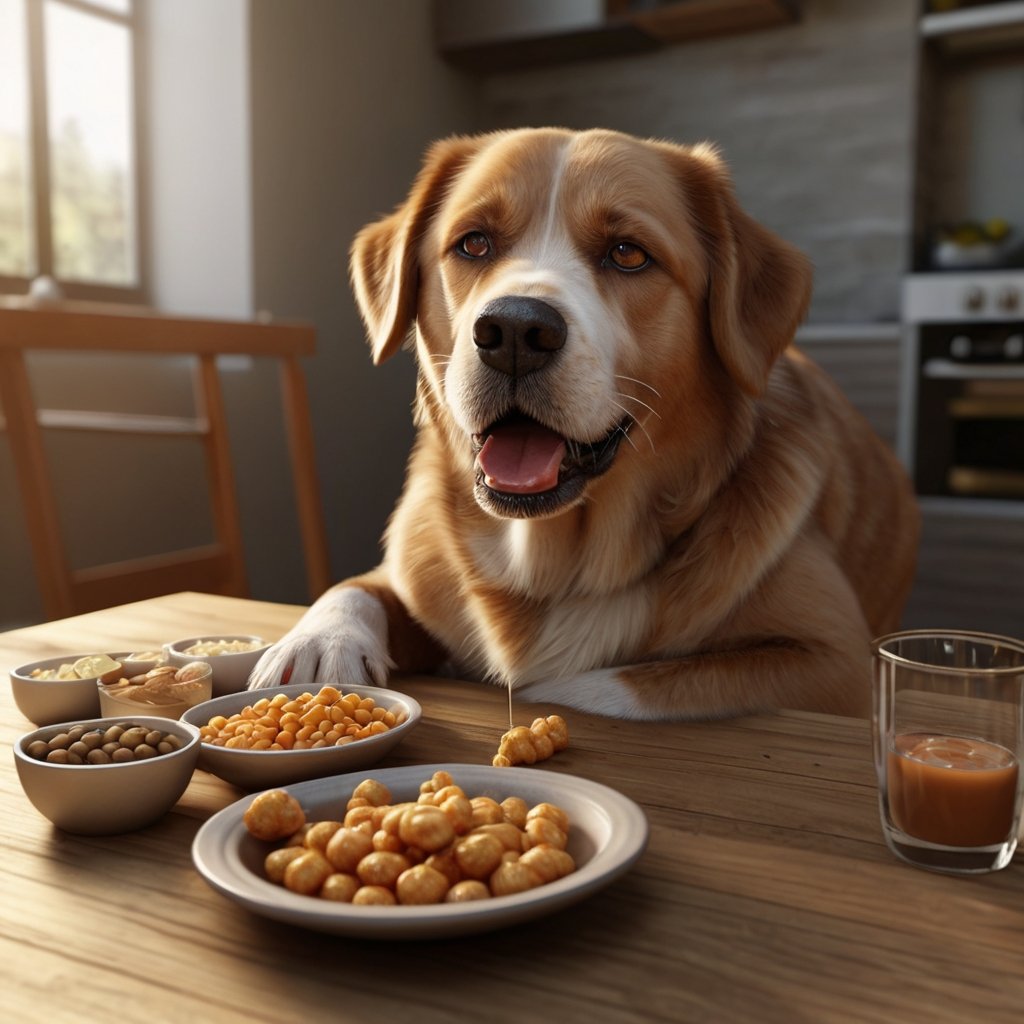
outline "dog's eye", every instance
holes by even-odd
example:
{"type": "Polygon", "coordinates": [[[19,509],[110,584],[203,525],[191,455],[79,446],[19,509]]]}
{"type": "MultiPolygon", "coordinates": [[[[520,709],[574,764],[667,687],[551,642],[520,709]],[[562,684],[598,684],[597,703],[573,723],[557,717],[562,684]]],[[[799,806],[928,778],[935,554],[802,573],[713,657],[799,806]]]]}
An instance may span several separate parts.
{"type": "Polygon", "coordinates": [[[624,271],[635,271],[643,269],[650,263],[650,257],[646,251],[634,244],[627,242],[621,242],[613,246],[609,251],[606,258],[606,265],[609,263],[618,269],[624,271]]]}
{"type": "Polygon", "coordinates": [[[485,257],[490,254],[491,247],[489,239],[481,232],[470,232],[459,240],[456,246],[456,251],[463,256],[475,259],[485,257]]]}

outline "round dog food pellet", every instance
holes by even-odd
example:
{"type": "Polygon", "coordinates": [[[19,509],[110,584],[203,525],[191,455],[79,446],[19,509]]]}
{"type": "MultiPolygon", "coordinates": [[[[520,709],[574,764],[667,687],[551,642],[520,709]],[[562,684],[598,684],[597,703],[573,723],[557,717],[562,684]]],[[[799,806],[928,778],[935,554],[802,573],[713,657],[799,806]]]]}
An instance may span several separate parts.
{"type": "Polygon", "coordinates": [[[255,798],[243,814],[244,823],[249,832],[257,838],[270,841],[285,838],[294,834],[305,824],[305,815],[298,801],[286,791],[278,789],[262,793],[255,798]]]}

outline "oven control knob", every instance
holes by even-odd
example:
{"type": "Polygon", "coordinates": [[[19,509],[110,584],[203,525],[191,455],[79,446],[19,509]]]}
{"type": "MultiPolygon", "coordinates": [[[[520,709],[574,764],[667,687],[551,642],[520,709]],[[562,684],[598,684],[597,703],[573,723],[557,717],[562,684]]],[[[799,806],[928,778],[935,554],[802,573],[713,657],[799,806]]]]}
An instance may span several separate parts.
{"type": "Polygon", "coordinates": [[[970,312],[977,312],[983,309],[985,302],[985,291],[980,287],[975,285],[968,288],[964,294],[963,304],[965,309],[970,312]]]}
{"type": "Polygon", "coordinates": [[[1005,312],[1015,312],[1020,306],[1020,302],[1021,298],[1019,290],[1012,286],[1008,286],[1000,291],[997,300],[997,304],[1000,309],[1005,312]]]}
{"type": "Polygon", "coordinates": [[[1004,355],[1007,359],[1014,360],[1020,360],[1024,355],[1024,334],[1017,333],[1007,337],[1004,343],[1003,349],[1004,355]]]}
{"type": "Polygon", "coordinates": [[[970,337],[961,334],[953,337],[950,342],[949,348],[950,354],[953,358],[965,360],[970,357],[972,350],[972,343],[970,337]]]}

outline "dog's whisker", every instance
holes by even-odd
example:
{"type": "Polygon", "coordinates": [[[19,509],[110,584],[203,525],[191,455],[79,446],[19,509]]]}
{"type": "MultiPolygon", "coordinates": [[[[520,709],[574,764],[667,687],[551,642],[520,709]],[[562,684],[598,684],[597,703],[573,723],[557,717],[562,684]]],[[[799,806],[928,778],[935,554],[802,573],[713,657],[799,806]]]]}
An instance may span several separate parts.
{"type": "Polygon", "coordinates": [[[614,376],[619,379],[637,384],[648,389],[659,399],[662,397],[660,392],[652,386],[643,381],[636,378],[621,374],[615,374],[614,376]]]}
{"type": "Polygon", "coordinates": [[[642,422],[638,420],[634,420],[634,421],[644,434],[647,439],[651,449],[652,454],[656,454],[656,447],[650,434],[642,422]]]}
{"type": "Polygon", "coordinates": [[[632,438],[630,437],[628,429],[624,428],[620,428],[620,431],[625,439],[637,454],[639,454],[639,450],[636,445],[632,438]]]}
{"type": "MultiPolygon", "coordinates": [[[[652,454],[656,454],[656,448],[650,434],[647,430],[642,421],[630,416],[632,423],[636,424],[645,435],[650,446],[652,454]]],[[[624,436],[634,449],[635,451],[639,452],[629,435],[629,430],[620,428],[624,436]]],[[[629,417],[628,411],[623,406],[614,401],[611,403],[621,410],[629,417]]]]}
{"type": "Polygon", "coordinates": [[[653,415],[660,419],[663,417],[651,406],[635,396],[629,395],[621,391],[617,391],[616,394],[625,400],[633,401],[649,411],[653,415]]]}
{"type": "MultiPolygon", "coordinates": [[[[633,447],[634,451],[638,451],[635,444],[629,435],[628,423],[624,426],[621,424],[612,432],[606,440],[601,452],[602,456],[612,442],[615,436],[619,434],[633,447]]],[[[630,418],[628,422],[636,422],[630,418]]],[[[623,407],[617,406],[621,409],[623,407]]]]}

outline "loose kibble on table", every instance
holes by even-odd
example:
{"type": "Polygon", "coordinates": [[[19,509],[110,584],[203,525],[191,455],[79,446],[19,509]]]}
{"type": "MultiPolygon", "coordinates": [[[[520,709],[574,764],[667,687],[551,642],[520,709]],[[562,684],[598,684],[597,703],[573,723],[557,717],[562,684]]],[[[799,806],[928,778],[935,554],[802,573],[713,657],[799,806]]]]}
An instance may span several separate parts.
{"type": "Polygon", "coordinates": [[[88,766],[142,760],[170,753],[181,748],[185,742],[177,734],[128,722],[123,722],[103,728],[92,728],[87,724],[77,724],[47,740],[34,740],[25,750],[31,757],[52,763],[88,766]]]}
{"type": "Polygon", "coordinates": [[[285,790],[272,790],[256,796],[242,817],[247,828],[257,839],[285,841],[265,856],[264,872],[267,879],[297,893],[358,905],[408,905],[464,902],[527,891],[572,873],[577,865],[566,849],[571,826],[565,810],[545,801],[531,807],[520,797],[510,796],[500,802],[486,796],[468,797],[447,772],[439,771],[421,785],[417,800],[393,804],[386,785],[369,778],[359,784],[348,801],[343,819],[308,822],[297,800],[285,790]]]}
{"type": "Polygon", "coordinates": [[[375,704],[373,697],[360,697],[355,694],[343,695],[336,687],[324,686],[315,694],[306,692],[294,698],[282,693],[260,700],[229,717],[216,716],[199,729],[204,742],[233,749],[274,751],[324,748],[330,746],[341,746],[385,732],[404,721],[404,710],[398,714],[375,704]]]}
{"type": "Polygon", "coordinates": [[[530,765],[550,757],[556,752],[566,748],[569,741],[567,724],[561,716],[553,715],[544,718],[536,718],[530,726],[515,726],[502,736],[497,753],[492,760],[492,765],[496,767],[508,767],[521,764],[530,765]]]}

